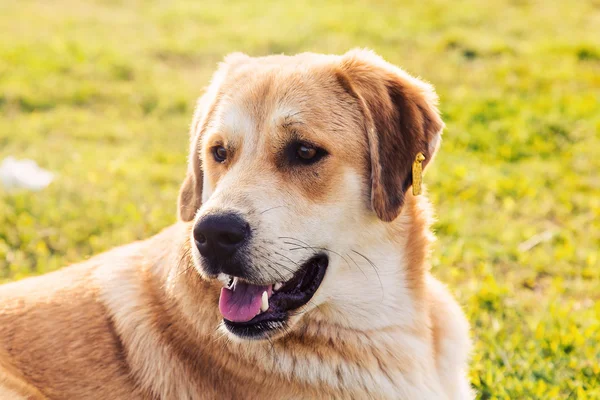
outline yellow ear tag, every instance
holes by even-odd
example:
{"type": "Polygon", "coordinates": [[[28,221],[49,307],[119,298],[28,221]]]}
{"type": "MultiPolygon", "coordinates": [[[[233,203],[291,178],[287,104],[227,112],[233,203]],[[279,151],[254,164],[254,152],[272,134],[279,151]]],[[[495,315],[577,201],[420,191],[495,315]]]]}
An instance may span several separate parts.
{"type": "Polygon", "coordinates": [[[422,185],[422,163],[425,158],[423,153],[419,152],[416,156],[415,160],[412,166],[412,175],[413,181],[412,185],[413,191],[413,195],[417,195],[421,194],[422,190],[421,183],[422,185]]]}

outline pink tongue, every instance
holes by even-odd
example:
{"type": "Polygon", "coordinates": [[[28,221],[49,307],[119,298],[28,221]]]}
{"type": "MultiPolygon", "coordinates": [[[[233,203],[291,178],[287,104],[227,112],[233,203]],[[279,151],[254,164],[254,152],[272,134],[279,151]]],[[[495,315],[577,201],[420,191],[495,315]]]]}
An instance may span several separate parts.
{"type": "Polygon", "coordinates": [[[219,303],[219,308],[222,315],[225,319],[234,322],[247,322],[256,316],[260,311],[262,300],[262,293],[266,291],[270,297],[272,290],[272,285],[264,286],[253,285],[239,281],[235,285],[235,290],[227,288],[222,288],[219,303]]]}

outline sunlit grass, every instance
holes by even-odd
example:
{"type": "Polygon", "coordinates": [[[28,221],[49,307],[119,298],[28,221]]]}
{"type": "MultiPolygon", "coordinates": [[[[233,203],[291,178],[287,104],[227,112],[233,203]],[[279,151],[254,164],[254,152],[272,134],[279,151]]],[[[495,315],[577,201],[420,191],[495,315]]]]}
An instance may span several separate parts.
{"type": "Polygon", "coordinates": [[[185,171],[187,131],[195,98],[201,93],[218,61],[229,51],[244,51],[253,55],[307,51],[339,53],[356,46],[367,46],[437,86],[447,127],[441,152],[425,178],[439,218],[435,226],[439,239],[433,257],[433,272],[448,284],[469,314],[475,342],[471,378],[482,399],[559,398],[600,398],[600,132],[600,1],[473,0],[380,2],[370,1],[223,2],[63,1],[21,1],[0,3],[0,159],[8,155],[31,158],[57,174],[57,180],[42,193],[0,193],[0,281],[7,281],[53,270],[119,244],[147,237],[174,221],[177,190],[185,171]]]}

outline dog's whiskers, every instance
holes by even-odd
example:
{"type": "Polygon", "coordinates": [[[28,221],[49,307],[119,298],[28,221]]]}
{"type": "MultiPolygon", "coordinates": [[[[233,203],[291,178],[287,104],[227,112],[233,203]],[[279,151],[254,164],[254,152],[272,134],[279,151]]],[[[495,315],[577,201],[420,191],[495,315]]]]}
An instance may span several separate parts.
{"type": "Polygon", "coordinates": [[[275,210],[275,209],[287,207],[286,205],[282,205],[278,206],[275,206],[267,209],[260,212],[261,215],[269,211],[275,210]]]}
{"type": "Polygon", "coordinates": [[[352,252],[358,255],[367,261],[371,266],[375,272],[379,282],[382,293],[382,299],[384,296],[383,290],[383,286],[379,272],[377,266],[367,257],[363,254],[354,250],[352,250],[352,252]]]}
{"type": "Polygon", "coordinates": [[[281,257],[283,257],[288,260],[294,264],[298,266],[300,266],[300,264],[299,263],[284,255],[276,251],[275,250],[274,254],[279,255],[281,257]]]}
{"type": "MultiPolygon", "coordinates": [[[[259,253],[257,257],[255,258],[257,258],[261,261],[260,264],[265,266],[269,268],[276,273],[279,277],[279,281],[285,281],[285,278],[283,274],[271,264],[274,264],[281,267],[282,268],[292,274],[294,273],[294,271],[286,266],[280,263],[276,262],[271,259],[267,257],[263,256],[263,254],[259,253]]],[[[257,248],[265,251],[266,254],[267,250],[268,249],[258,246],[257,248]]]]}
{"type": "MultiPolygon", "coordinates": [[[[343,255],[328,248],[324,247],[317,247],[311,246],[307,243],[299,239],[292,237],[283,236],[278,239],[284,239],[284,244],[290,245],[295,247],[288,248],[288,251],[305,250],[309,249],[312,250],[320,250],[328,252],[336,255],[343,259],[350,268],[350,264],[347,259],[343,255]],[[290,242],[285,240],[291,240],[299,243],[290,242]]],[[[377,277],[382,295],[382,300],[384,297],[384,293],[383,286],[379,272],[377,266],[367,257],[363,254],[353,249],[351,251],[364,259],[373,269],[377,277]]],[[[359,265],[350,254],[346,253],[347,257],[351,260],[367,279],[367,276],[363,269],[359,265]]]]}
{"type": "Polygon", "coordinates": [[[289,251],[293,251],[303,249],[308,249],[326,251],[326,252],[334,254],[338,256],[344,260],[348,266],[350,266],[348,260],[341,254],[328,248],[324,247],[314,247],[309,245],[305,246],[301,246],[293,243],[288,242],[284,242],[284,243],[296,246],[298,247],[288,249],[289,251]]]}

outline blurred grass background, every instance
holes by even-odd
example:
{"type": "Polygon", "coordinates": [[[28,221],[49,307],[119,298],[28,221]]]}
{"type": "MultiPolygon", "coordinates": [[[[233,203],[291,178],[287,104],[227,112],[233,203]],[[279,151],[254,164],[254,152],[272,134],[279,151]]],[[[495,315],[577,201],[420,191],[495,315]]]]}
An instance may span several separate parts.
{"type": "Polygon", "coordinates": [[[0,193],[0,283],[54,270],[119,244],[152,235],[175,220],[176,195],[186,167],[187,133],[193,106],[219,60],[230,51],[243,51],[253,55],[307,51],[340,53],[357,46],[368,46],[395,63],[435,84],[441,99],[441,110],[447,125],[441,152],[425,179],[439,219],[435,226],[438,238],[433,258],[434,273],[447,283],[468,312],[475,342],[470,377],[481,399],[600,399],[600,75],[600,0],[556,1],[527,0],[381,1],[210,2],[177,0],[168,2],[99,0],[0,1],[0,157],[32,158],[59,177],[43,192],[0,193]]]}

